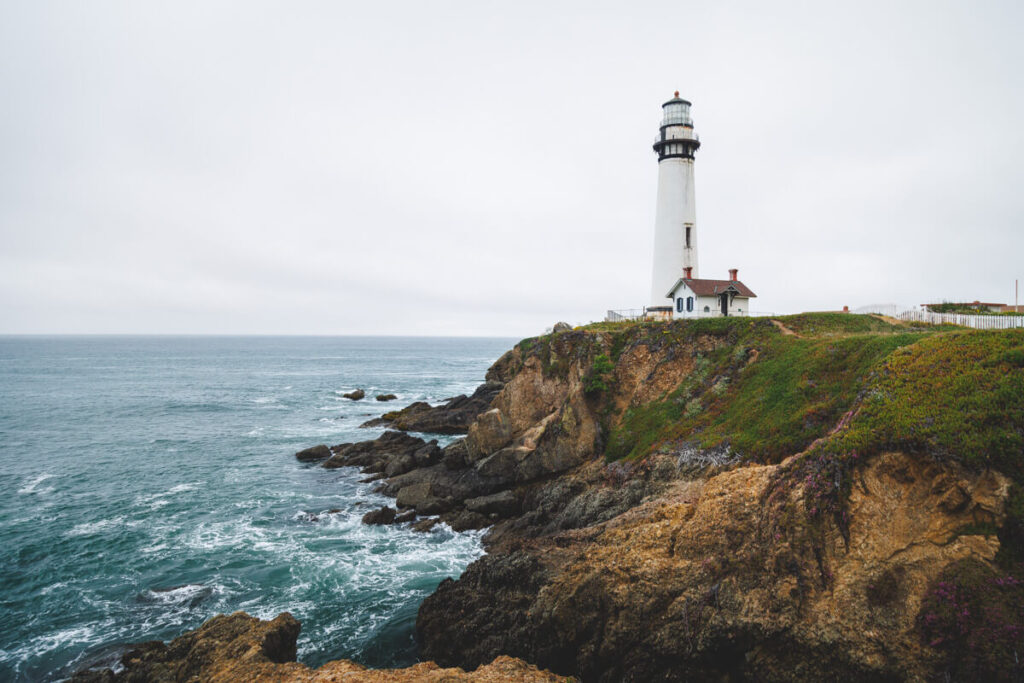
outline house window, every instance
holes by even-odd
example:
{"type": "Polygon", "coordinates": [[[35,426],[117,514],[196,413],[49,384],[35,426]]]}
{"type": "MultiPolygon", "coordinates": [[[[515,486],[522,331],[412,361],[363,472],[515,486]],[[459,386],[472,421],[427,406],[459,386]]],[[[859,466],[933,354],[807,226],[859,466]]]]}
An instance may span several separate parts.
{"type": "Polygon", "coordinates": [[[711,312],[710,311],[710,307],[709,306],[705,306],[704,308],[704,312],[707,313],[711,312]]]}
{"type": "Polygon", "coordinates": [[[685,231],[685,247],[690,249],[691,245],[691,226],[686,226],[685,231]]]}
{"type": "Polygon", "coordinates": [[[682,297],[678,297],[676,301],[676,311],[679,312],[683,312],[684,308],[684,300],[682,297]]]}
{"type": "Polygon", "coordinates": [[[693,311],[694,303],[694,299],[692,296],[687,298],[686,307],[688,312],[692,312],[693,311]]]}

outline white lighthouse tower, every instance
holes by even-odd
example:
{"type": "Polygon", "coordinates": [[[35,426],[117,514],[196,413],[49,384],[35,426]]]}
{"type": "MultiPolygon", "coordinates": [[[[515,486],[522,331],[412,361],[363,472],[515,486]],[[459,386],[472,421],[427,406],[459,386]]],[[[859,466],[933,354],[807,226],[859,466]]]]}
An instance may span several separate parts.
{"type": "Polygon", "coordinates": [[[648,310],[666,308],[672,303],[667,298],[669,291],[686,271],[688,277],[698,278],[698,268],[694,181],[694,153],[701,146],[690,116],[691,103],[679,97],[676,91],[674,97],[663,105],[663,119],[653,149],[658,155],[659,168],[651,297],[648,310]]]}

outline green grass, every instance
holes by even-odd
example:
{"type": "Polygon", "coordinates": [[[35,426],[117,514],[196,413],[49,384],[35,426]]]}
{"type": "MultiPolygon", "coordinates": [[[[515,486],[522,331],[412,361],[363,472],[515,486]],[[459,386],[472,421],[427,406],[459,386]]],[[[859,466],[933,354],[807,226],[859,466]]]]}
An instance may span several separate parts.
{"type": "MultiPolygon", "coordinates": [[[[686,443],[707,448],[726,445],[748,461],[775,463],[791,455],[801,455],[779,471],[766,504],[785,507],[790,486],[804,486],[805,519],[819,531],[832,522],[845,534],[848,522],[845,504],[855,469],[871,455],[893,449],[939,461],[955,461],[973,470],[993,467],[1013,480],[1005,524],[997,531],[1002,546],[996,560],[1004,567],[1024,567],[1024,390],[1024,330],[968,330],[947,326],[911,326],[864,315],[813,313],[776,318],[792,335],[784,334],[769,318],[718,318],[687,321],[602,324],[520,343],[521,352],[538,355],[547,374],[584,358],[590,367],[585,379],[608,432],[604,456],[609,460],[638,460],[655,451],[686,443]],[[637,344],[681,360],[688,353],[695,369],[668,395],[618,414],[614,409],[611,366],[637,344]]],[[[780,508],[775,514],[781,520],[792,513],[780,508]]]]}
{"type": "Polygon", "coordinates": [[[684,348],[699,335],[718,335],[728,342],[716,350],[696,357],[696,369],[675,392],[661,400],[628,410],[611,434],[605,456],[610,459],[643,457],[662,443],[688,439],[709,447],[726,443],[749,460],[774,461],[800,451],[827,433],[853,405],[874,367],[896,349],[914,343],[930,333],[907,333],[905,327],[866,316],[843,314],[807,314],[778,318],[787,327],[803,337],[784,335],[767,319],[708,319],[664,325],[652,340],[649,332],[637,334],[632,343],[675,343],[684,348]],[[757,361],[748,364],[748,358],[756,351],[757,361]]]}
{"type": "Polygon", "coordinates": [[[951,458],[975,469],[993,466],[1019,482],[1024,482],[1024,373],[1020,364],[1024,355],[1024,330],[952,332],[928,337],[889,356],[870,385],[859,415],[830,448],[837,451],[876,452],[886,448],[925,453],[936,459],[951,458]]]}

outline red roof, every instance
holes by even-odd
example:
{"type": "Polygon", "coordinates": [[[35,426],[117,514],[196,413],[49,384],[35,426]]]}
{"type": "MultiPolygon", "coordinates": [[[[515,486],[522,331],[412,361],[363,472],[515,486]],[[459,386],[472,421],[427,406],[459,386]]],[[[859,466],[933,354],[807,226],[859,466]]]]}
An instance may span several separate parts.
{"type": "Polygon", "coordinates": [[[669,296],[679,287],[680,283],[685,283],[697,296],[716,296],[731,287],[735,290],[738,296],[756,298],[756,294],[740,281],[685,278],[680,278],[672,288],[667,296],[669,296]]]}

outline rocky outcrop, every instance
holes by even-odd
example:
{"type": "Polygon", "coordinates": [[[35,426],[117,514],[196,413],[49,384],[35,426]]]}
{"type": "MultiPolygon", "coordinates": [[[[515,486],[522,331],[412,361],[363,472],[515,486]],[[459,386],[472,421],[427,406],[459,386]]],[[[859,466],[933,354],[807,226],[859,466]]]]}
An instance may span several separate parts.
{"type": "Polygon", "coordinates": [[[322,444],[302,450],[296,453],[295,456],[298,460],[305,462],[313,462],[325,460],[331,457],[331,451],[327,445],[322,444]]]}
{"type": "Polygon", "coordinates": [[[961,532],[973,524],[1001,525],[1009,481],[992,471],[979,475],[924,462],[901,453],[887,453],[871,461],[851,496],[849,545],[835,527],[816,537],[812,518],[797,518],[805,492],[798,487],[791,492],[783,532],[764,502],[781,466],[754,466],[732,469],[704,480],[678,481],[662,494],[586,531],[559,532],[513,552],[492,554],[473,564],[458,581],[446,581],[422,605],[416,627],[423,655],[444,664],[472,665],[490,660],[498,652],[519,656],[557,672],[577,672],[585,680],[695,680],[726,677],[754,680],[825,680],[842,671],[847,679],[923,679],[931,673],[936,657],[921,641],[914,624],[927,587],[949,563],[968,558],[991,562],[1000,544],[994,536],[961,532]],[[949,490],[959,491],[957,506],[951,508],[949,490]]]}
{"type": "Polygon", "coordinates": [[[449,399],[442,405],[432,406],[425,402],[416,402],[399,411],[391,412],[362,424],[361,427],[387,427],[392,429],[439,434],[464,434],[478,415],[486,409],[502,387],[501,382],[487,382],[479,387],[471,396],[460,395],[449,399]]]}
{"type": "Polygon", "coordinates": [[[389,506],[384,506],[380,508],[369,512],[364,515],[361,520],[363,524],[372,525],[386,525],[395,523],[397,514],[397,510],[389,506]]]}
{"type": "Polygon", "coordinates": [[[301,625],[289,613],[283,613],[271,621],[261,621],[242,612],[232,614],[214,617],[199,628],[166,644],[155,641],[136,646],[123,655],[117,672],[109,669],[78,672],[70,680],[74,683],[109,683],[139,681],[150,683],[182,683],[196,681],[215,683],[235,683],[239,681],[322,683],[330,681],[350,681],[392,683],[467,681],[487,683],[509,680],[553,683],[566,680],[510,657],[501,657],[469,673],[457,668],[443,669],[428,661],[405,669],[371,670],[348,660],[331,661],[314,670],[296,662],[296,641],[301,625]]]}
{"type": "Polygon", "coordinates": [[[442,454],[436,440],[428,441],[400,432],[390,431],[374,440],[352,444],[341,444],[330,448],[331,456],[322,466],[331,469],[344,466],[361,467],[365,473],[387,473],[390,477],[418,467],[423,467],[439,461],[442,454]]]}
{"type": "Polygon", "coordinates": [[[385,402],[394,400],[398,399],[396,395],[391,393],[381,394],[376,395],[375,400],[379,402],[385,402]]]}
{"type": "MultiPolygon", "coordinates": [[[[413,526],[422,531],[443,520],[456,529],[491,527],[484,539],[488,552],[457,580],[445,580],[420,608],[416,629],[422,655],[442,665],[474,668],[507,654],[586,681],[651,680],[911,680],[1010,677],[1024,673],[1014,654],[1016,634],[1024,632],[1022,580],[999,569],[997,553],[1020,527],[1021,494],[986,454],[973,458],[934,446],[936,417],[911,402],[899,407],[916,412],[900,442],[888,424],[856,422],[865,404],[882,415],[882,401],[909,385],[901,378],[886,386],[869,386],[868,377],[887,378],[901,372],[966,372],[951,361],[933,362],[896,350],[890,366],[858,365],[856,382],[840,375],[837,319],[796,317],[786,323],[800,334],[786,335],[770,321],[708,321],[704,324],[639,325],[618,333],[570,329],[519,344],[488,372],[487,401],[479,401],[461,439],[444,447],[392,431],[375,441],[334,447],[326,466],[354,465],[380,478],[378,491],[394,497],[403,514],[431,515],[413,526]],[[952,578],[960,566],[970,568],[983,590],[1008,592],[998,618],[976,617],[980,630],[965,636],[964,593],[952,578]],[[761,458],[735,452],[731,433],[701,440],[726,420],[742,429],[757,414],[759,435],[775,440],[784,426],[800,438],[779,441],[761,458]],[[761,384],[749,379],[771,362],[761,384]],[[979,656],[977,642],[997,643],[979,656]]],[[[985,419],[956,417],[958,431],[1003,420],[1008,426],[998,440],[972,438],[966,444],[996,443],[1004,456],[1019,442],[1021,412],[1005,390],[985,419]]],[[[1006,337],[987,360],[971,355],[973,366],[1020,373],[1024,351],[1004,351],[1021,341],[1006,337]]],[[[902,345],[862,336],[883,323],[844,318],[855,337],[844,349],[897,349],[902,345]]],[[[971,609],[998,611],[994,597],[971,609]]],[[[889,423],[904,420],[897,409],[889,423]]]]}
{"type": "Polygon", "coordinates": [[[356,401],[361,400],[365,397],[365,391],[362,389],[358,389],[352,392],[342,394],[343,398],[344,398],[356,401]]]}

